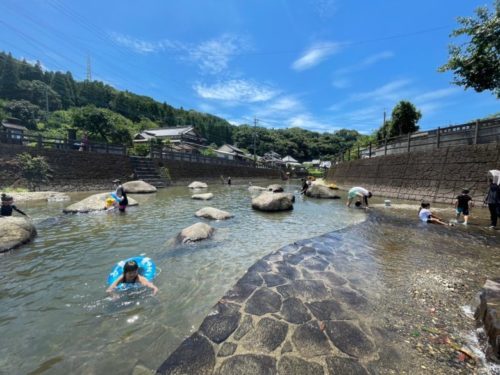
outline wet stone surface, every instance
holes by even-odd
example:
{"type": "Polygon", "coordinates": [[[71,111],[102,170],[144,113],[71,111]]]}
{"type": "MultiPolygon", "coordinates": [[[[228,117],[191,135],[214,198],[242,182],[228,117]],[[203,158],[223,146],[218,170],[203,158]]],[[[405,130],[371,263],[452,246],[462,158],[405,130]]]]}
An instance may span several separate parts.
{"type": "Polygon", "coordinates": [[[413,224],[374,215],[362,224],[314,238],[296,242],[271,253],[255,263],[215,306],[196,332],[168,357],[158,371],[170,374],[287,374],[455,374],[484,373],[477,370],[481,365],[463,354],[459,349],[466,346],[463,336],[475,328],[473,319],[464,319],[461,307],[469,301],[479,289],[466,289],[472,279],[478,285],[481,278],[466,272],[467,263],[476,259],[466,246],[469,241],[483,241],[485,253],[500,245],[495,239],[455,233],[450,246],[445,246],[448,234],[443,228],[430,227],[424,232],[413,224]],[[396,234],[395,238],[377,233],[381,221],[396,234]],[[447,272],[440,273],[434,270],[437,258],[447,272]],[[428,243],[440,244],[433,249],[428,243]],[[447,312],[439,316],[436,311],[447,312]],[[409,263],[413,267],[401,267],[409,263]]]}

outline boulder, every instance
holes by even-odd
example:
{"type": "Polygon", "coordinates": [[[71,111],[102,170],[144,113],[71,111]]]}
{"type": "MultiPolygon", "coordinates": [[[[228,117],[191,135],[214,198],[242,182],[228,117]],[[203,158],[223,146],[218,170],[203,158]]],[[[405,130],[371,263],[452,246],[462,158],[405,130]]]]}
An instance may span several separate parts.
{"type": "Polygon", "coordinates": [[[204,200],[209,200],[213,198],[213,193],[205,193],[201,194],[196,194],[192,195],[191,199],[204,200]]]}
{"type": "Polygon", "coordinates": [[[214,228],[207,224],[199,222],[188,227],[184,229],[178,234],[176,239],[178,243],[189,243],[198,241],[210,238],[214,232],[214,228]]]}
{"type": "Polygon", "coordinates": [[[340,196],[337,195],[335,191],[327,186],[319,184],[312,184],[307,190],[305,194],[309,197],[313,198],[330,199],[340,199],[340,196]]]}
{"type": "Polygon", "coordinates": [[[211,207],[204,207],[196,212],[195,214],[197,217],[201,217],[209,219],[219,220],[223,220],[231,218],[234,216],[228,212],[211,207]]]}
{"type": "Polygon", "coordinates": [[[154,186],[141,180],[136,180],[138,181],[130,181],[123,184],[123,187],[126,193],[135,194],[143,194],[154,193],[158,190],[154,186]]]}
{"type": "Polygon", "coordinates": [[[292,200],[293,194],[287,193],[279,193],[263,192],[257,197],[252,200],[252,208],[257,210],[271,212],[293,210],[293,202],[292,200]]]}
{"type": "Polygon", "coordinates": [[[493,361],[500,362],[500,315],[499,311],[500,301],[500,277],[493,279],[487,279],[480,294],[480,304],[477,308],[475,314],[476,321],[483,326],[488,340],[487,357],[493,361]]]}
{"type": "Polygon", "coordinates": [[[273,192],[275,193],[282,192],[284,191],[282,186],[278,184],[272,184],[267,187],[267,191],[273,192]]]}
{"type": "Polygon", "coordinates": [[[259,192],[267,190],[268,189],[263,187],[257,186],[249,186],[248,189],[251,192],[259,192]]]}
{"type": "Polygon", "coordinates": [[[202,182],[195,181],[188,185],[188,187],[192,189],[207,188],[208,186],[207,184],[202,182]]]}
{"type": "MultiPolygon", "coordinates": [[[[106,193],[101,193],[92,195],[86,198],[63,209],[63,213],[86,213],[94,211],[100,211],[105,210],[105,203],[106,199],[110,197],[110,192],[106,193]]],[[[128,206],[134,206],[138,205],[137,201],[127,196],[128,200],[128,206]]]]}
{"type": "Polygon", "coordinates": [[[31,220],[24,217],[0,216],[0,252],[4,252],[15,248],[30,241],[36,234],[36,230],[31,220]]]}

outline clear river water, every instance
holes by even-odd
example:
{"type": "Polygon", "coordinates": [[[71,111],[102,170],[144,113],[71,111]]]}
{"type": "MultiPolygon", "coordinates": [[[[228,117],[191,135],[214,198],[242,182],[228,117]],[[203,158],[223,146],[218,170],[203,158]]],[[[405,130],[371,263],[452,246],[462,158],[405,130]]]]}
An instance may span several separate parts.
{"type": "MultiPolygon", "coordinates": [[[[71,202],[19,202],[19,206],[32,216],[39,233],[33,242],[0,257],[0,374],[41,374],[96,373],[131,374],[137,365],[155,369],[188,336],[196,330],[211,308],[251,265],[265,255],[287,244],[358,224],[366,220],[367,216],[363,210],[345,208],[345,200],[316,200],[302,197],[297,193],[299,186],[297,182],[284,183],[285,191],[296,192],[294,211],[270,214],[251,210],[251,195],[245,185],[208,186],[215,198],[208,202],[190,199],[192,192],[186,187],[171,187],[150,195],[133,195],[140,205],[129,208],[125,214],[99,212],[90,214],[64,215],[61,209],[91,193],[71,193],[71,202]],[[147,255],[154,260],[160,272],[153,282],[161,289],[155,297],[144,291],[114,300],[105,293],[107,275],[117,261],[136,255],[147,255]],[[199,221],[207,222],[216,229],[213,239],[191,245],[175,246],[171,241],[182,229],[199,221]],[[236,216],[226,221],[209,221],[195,217],[194,213],[207,205],[231,212],[236,216]]],[[[410,272],[426,262],[432,265],[432,275],[446,271],[451,264],[442,254],[435,260],[428,253],[423,259],[411,255],[409,237],[405,237],[404,223],[385,226],[382,219],[375,227],[381,241],[373,246],[382,255],[374,260],[374,269],[384,270],[376,275],[393,295],[425,284],[425,271],[410,272]],[[404,251],[395,251],[403,243],[404,251]]],[[[443,242],[459,247],[467,243],[472,255],[462,250],[462,255],[472,257],[473,262],[452,266],[468,268],[469,290],[464,293],[466,302],[478,291],[486,275],[493,276],[500,264],[499,249],[492,251],[492,234],[472,226],[472,229],[457,228],[458,237],[447,232],[443,235],[433,228],[429,235],[414,240],[414,245],[443,252],[441,243],[425,244],[425,238],[443,238],[443,242]],[[484,239],[476,241],[469,232],[484,239]]],[[[398,219],[418,224],[413,203],[393,210],[398,219]]],[[[404,298],[396,298],[389,304],[403,306],[408,305],[404,298]]],[[[382,199],[374,200],[376,210],[384,211],[382,199]]],[[[451,209],[444,207],[444,212],[452,215],[451,209]]],[[[374,237],[359,231],[361,237],[374,237]]],[[[273,181],[258,183],[264,187],[273,181]]],[[[429,285],[437,282],[430,278],[429,285]]]]}

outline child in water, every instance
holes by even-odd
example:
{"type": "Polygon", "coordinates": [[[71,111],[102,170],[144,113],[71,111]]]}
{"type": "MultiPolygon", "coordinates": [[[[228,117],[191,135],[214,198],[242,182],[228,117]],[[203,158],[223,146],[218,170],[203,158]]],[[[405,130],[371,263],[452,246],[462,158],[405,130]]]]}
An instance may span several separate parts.
{"type": "Polygon", "coordinates": [[[159,289],[151,282],[144,277],[139,274],[139,268],[137,262],[133,260],[126,262],[123,268],[123,274],[111,285],[110,285],[106,291],[111,294],[115,288],[121,283],[130,284],[138,283],[142,285],[152,289],[155,296],[159,289]]]}
{"type": "Polygon", "coordinates": [[[442,221],[442,219],[435,215],[430,211],[430,203],[424,202],[422,202],[418,213],[420,220],[424,222],[429,223],[444,225],[448,225],[446,222],[442,221]]]}
{"type": "Polygon", "coordinates": [[[15,211],[27,217],[29,217],[28,215],[19,209],[14,205],[13,204],[14,200],[13,197],[8,195],[4,193],[2,193],[1,198],[1,203],[0,216],[12,216],[12,212],[15,211]]]}

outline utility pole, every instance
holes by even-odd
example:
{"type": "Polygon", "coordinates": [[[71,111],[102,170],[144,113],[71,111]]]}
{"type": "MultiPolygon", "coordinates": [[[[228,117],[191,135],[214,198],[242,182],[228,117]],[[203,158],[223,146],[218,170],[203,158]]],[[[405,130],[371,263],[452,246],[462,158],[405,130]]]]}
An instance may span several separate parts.
{"type": "Polygon", "coordinates": [[[256,133],[257,121],[258,121],[254,115],[254,127],[253,138],[253,142],[254,160],[254,166],[256,166],[256,133]]]}
{"type": "Polygon", "coordinates": [[[383,128],[382,128],[384,132],[384,138],[387,138],[387,130],[385,126],[386,122],[386,110],[384,107],[383,118],[383,128]]]}
{"type": "Polygon", "coordinates": [[[90,55],[88,55],[87,58],[87,62],[86,79],[89,82],[93,81],[92,80],[91,63],[90,55]]]}

